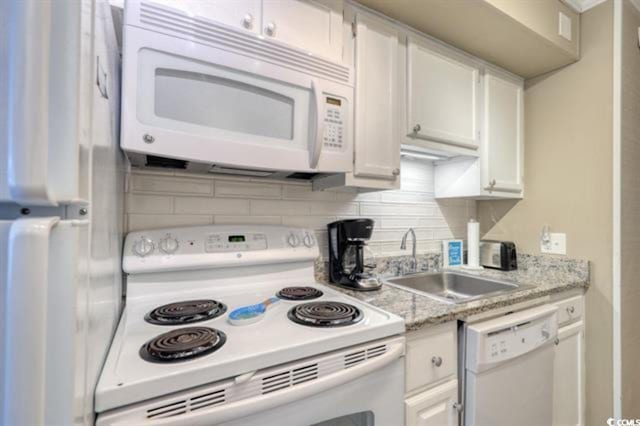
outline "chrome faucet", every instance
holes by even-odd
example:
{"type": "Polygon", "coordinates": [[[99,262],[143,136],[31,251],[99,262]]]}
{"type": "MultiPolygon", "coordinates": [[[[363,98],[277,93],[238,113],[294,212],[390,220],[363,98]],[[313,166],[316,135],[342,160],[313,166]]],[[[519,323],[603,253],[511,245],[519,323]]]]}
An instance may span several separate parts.
{"type": "Polygon", "coordinates": [[[417,244],[415,232],[413,228],[409,228],[403,236],[402,239],[400,249],[402,250],[406,250],[407,236],[411,233],[412,241],[412,248],[413,268],[413,272],[417,272],[417,265],[416,248],[417,244]]]}

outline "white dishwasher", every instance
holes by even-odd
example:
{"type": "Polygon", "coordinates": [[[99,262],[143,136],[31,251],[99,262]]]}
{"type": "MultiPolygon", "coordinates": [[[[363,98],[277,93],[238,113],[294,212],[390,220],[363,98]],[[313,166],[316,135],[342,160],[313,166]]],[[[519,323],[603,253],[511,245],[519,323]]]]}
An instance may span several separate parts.
{"type": "Polygon", "coordinates": [[[464,388],[464,426],[527,426],[552,425],[553,396],[554,341],[557,334],[557,306],[544,305],[474,324],[465,324],[464,388]]]}

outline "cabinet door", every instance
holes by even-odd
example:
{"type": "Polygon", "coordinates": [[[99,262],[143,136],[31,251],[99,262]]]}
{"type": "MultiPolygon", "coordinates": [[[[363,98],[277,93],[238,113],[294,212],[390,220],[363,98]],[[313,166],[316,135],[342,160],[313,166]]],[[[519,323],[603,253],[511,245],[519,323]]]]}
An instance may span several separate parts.
{"type": "Polygon", "coordinates": [[[172,0],[154,0],[154,2],[162,4],[182,10],[192,15],[200,16],[220,22],[227,25],[244,29],[256,33],[260,33],[261,17],[261,0],[218,0],[196,1],[172,0]]]}
{"type": "Polygon", "coordinates": [[[342,22],[342,3],[338,0],[324,0],[320,1],[304,0],[263,0],[263,13],[262,30],[264,35],[324,57],[337,61],[341,61],[343,37],[342,22]]]}
{"type": "Polygon", "coordinates": [[[354,175],[361,177],[370,177],[397,180],[400,170],[400,140],[397,126],[398,122],[397,108],[398,44],[398,30],[385,21],[360,13],[356,17],[357,27],[357,34],[355,42],[356,90],[355,159],[354,175]]]}
{"type": "Polygon", "coordinates": [[[554,363],[554,398],[553,425],[584,425],[583,411],[584,407],[584,369],[583,346],[584,340],[583,321],[564,327],[559,330],[554,363]]]}
{"type": "Polygon", "coordinates": [[[501,76],[487,69],[484,79],[484,121],[485,137],[483,145],[483,173],[482,184],[485,191],[501,191],[519,193],[523,191],[523,115],[523,83],[500,77],[501,76]]]}
{"type": "Polygon", "coordinates": [[[408,45],[407,82],[407,133],[410,137],[426,139],[467,148],[477,149],[479,144],[479,128],[478,123],[480,74],[478,66],[467,58],[449,51],[433,42],[409,37],[408,45]]]}
{"type": "Polygon", "coordinates": [[[406,426],[457,426],[458,422],[458,412],[456,404],[458,400],[458,385],[457,380],[453,380],[442,385],[430,390],[411,397],[405,400],[405,404],[406,426]]]}

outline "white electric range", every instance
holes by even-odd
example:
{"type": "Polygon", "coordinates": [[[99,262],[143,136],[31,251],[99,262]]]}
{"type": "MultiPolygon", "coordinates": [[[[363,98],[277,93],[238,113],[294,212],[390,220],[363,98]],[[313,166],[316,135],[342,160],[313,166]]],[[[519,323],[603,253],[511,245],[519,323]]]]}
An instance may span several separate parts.
{"type": "Polygon", "coordinates": [[[95,403],[99,425],[123,424],[202,425],[290,425],[333,424],[348,418],[353,424],[374,425],[400,424],[403,418],[404,363],[404,323],[402,319],[315,282],[313,264],[319,253],[313,231],[279,226],[213,225],[137,232],[128,235],[125,242],[123,268],[128,275],[126,305],[96,390],[95,403]],[[236,308],[261,302],[275,295],[278,299],[257,323],[232,326],[227,315],[236,308]]]}

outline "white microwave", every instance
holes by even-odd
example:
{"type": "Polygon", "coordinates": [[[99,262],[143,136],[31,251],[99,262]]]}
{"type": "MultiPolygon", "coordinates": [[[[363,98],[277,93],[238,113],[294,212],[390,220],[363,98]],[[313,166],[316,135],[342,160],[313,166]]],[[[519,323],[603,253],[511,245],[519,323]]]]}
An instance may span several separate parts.
{"type": "Polygon", "coordinates": [[[123,74],[121,128],[121,146],[135,165],[156,165],[198,171],[237,170],[257,174],[266,170],[318,173],[351,171],[353,166],[353,71],[351,67],[312,54],[202,17],[189,15],[179,10],[150,2],[126,1],[123,42],[123,74]]]}

